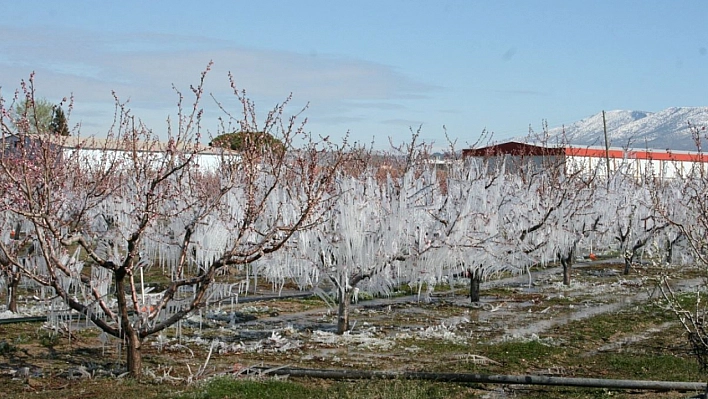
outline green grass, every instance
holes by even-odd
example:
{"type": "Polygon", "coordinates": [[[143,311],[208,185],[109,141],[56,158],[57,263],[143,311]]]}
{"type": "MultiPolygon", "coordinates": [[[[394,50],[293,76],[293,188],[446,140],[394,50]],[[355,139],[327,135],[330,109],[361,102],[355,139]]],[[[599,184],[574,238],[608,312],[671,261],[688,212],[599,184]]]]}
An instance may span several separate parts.
{"type": "Polygon", "coordinates": [[[490,372],[506,374],[521,374],[528,373],[530,369],[544,369],[551,368],[559,364],[559,360],[567,352],[563,347],[553,346],[537,341],[520,341],[518,342],[507,342],[491,345],[485,345],[478,347],[478,354],[485,356],[497,362],[501,363],[501,366],[487,367],[490,372]]]}
{"type": "Polygon", "coordinates": [[[306,387],[300,384],[285,381],[267,380],[258,381],[252,380],[238,380],[233,378],[223,377],[211,380],[199,387],[195,388],[195,392],[185,394],[179,397],[185,399],[235,398],[278,398],[301,399],[320,397],[321,393],[320,389],[306,387]]]}
{"type": "Polygon", "coordinates": [[[682,358],[666,355],[650,355],[611,353],[594,356],[593,360],[602,365],[608,374],[612,375],[616,378],[644,380],[683,381],[701,381],[706,377],[701,374],[695,360],[688,358],[682,358]]]}
{"type": "Polygon", "coordinates": [[[453,354],[468,353],[470,346],[465,344],[457,344],[442,340],[433,340],[413,339],[399,340],[397,344],[400,347],[416,346],[422,349],[423,352],[427,354],[432,354],[435,356],[443,356],[453,354]]]}
{"type": "Polygon", "coordinates": [[[419,399],[436,398],[467,397],[464,393],[468,388],[455,384],[447,384],[417,381],[395,380],[368,380],[331,383],[320,381],[305,380],[306,386],[299,381],[261,380],[246,380],[227,377],[221,377],[209,381],[178,397],[184,399],[236,398],[245,399],[277,398],[294,399],[326,398],[359,399],[419,399]]]}

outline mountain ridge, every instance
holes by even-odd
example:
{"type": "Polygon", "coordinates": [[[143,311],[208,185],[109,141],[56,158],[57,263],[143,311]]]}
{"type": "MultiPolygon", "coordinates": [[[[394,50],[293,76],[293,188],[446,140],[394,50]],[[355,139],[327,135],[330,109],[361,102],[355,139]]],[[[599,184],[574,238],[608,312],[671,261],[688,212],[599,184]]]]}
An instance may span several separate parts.
{"type": "MultiPolygon", "coordinates": [[[[708,142],[706,134],[708,127],[708,106],[702,107],[672,107],[656,112],[652,112],[633,110],[614,110],[605,112],[610,147],[642,148],[696,151],[696,143],[690,129],[691,125],[697,127],[703,143],[708,142]]],[[[565,143],[573,145],[592,146],[605,146],[603,129],[602,112],[564,126],[548,129],[549,143],[565,143]]],[[[523,141],[531,142],[536,141],[527,139],[523,141]]]]}

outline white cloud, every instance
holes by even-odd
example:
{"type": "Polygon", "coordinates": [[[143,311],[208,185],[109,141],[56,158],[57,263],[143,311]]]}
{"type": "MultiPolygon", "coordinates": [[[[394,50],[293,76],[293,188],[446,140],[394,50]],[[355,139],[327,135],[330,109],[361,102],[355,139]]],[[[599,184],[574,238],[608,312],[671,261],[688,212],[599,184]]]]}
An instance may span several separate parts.
{"type": "MultiPolygon", "coordinates": [[[[227,106],[236,104],[227,77],[229,71],[233,74],[239,89],[245,89],[262,111],[293,93],[297,110],[308,101],[317,105],[307,113],[316,112],[322,123],[353,122],[362,118],[361,109],[373,108],[380,112],[398,112],[405,108],[396,101],[425,98],[438,88],[411,79],[392,67],[372,62],[333,55],[307,54],[232,46],[228,41],[177,35],[137,34],[114,35],[76,30],[58,31],[46,28],[27,29],[0,27],[3,40],[0,45],[0,83],[6,96],[34,71],[38,95],[54,101],[73,93],[77,102],[74,117],[80,119],[84,126],[100,130],[109,126],[113,117],[112,90],[123,100],[130,99],[134,112],[149,124],[162,124],[169,112],[176,112],[177,95],[172,88],[173,83],[185,96],[185,103],[191,101],[189,86],[198,83],[200,75],[210,60],[214,61],[213,69],[207,77],[206,94],[212,93],[227,106]]],[[[207,98],[203,104],[209,108],[207,116],[215,115],[214,102],[207,98]]]]}

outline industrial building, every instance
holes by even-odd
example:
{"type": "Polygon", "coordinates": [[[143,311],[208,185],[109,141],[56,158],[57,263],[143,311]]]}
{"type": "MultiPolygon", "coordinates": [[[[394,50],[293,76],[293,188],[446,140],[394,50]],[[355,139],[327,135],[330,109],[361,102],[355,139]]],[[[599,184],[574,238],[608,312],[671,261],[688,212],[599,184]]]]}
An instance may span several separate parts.
{"type": "Polygon", "coordinates": [[[589,175],[595,173],[599,176],[606,175],[608,166],[611,172],[617,170],[621,167],[625,168],[625,172],[634,174],[638,176],[649,175],[664,179],[668,179],[686,175],[696,171],[698,167],[708,169],[708,155],[698,151],[682,151],[647,149],[616,148],[569,146],[542,146],[517,142],[508,142],[480,148],[463,150],[462,154],[465,159],[471,157],[485,160],[490,165],[499,165],[500,159],[504,159],[506,169],[525,167],[530,165],[541,166],[562,166],[566,173],[580,172],[589,175]]]}

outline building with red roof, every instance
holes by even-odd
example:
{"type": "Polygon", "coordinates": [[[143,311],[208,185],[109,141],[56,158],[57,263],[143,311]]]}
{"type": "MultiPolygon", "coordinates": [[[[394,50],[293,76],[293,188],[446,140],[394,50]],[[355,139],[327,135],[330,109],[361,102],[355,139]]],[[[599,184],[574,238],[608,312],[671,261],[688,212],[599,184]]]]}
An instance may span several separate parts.
{"type": "Polygon", "coordinates": [[[462,150],[463,158],[482,158],[497,164],[499,158],[503,157],[507,167],[512,166],[516,168],[529,165],[544,166],[556,165],[563,166],[567,174],[579,171],[589,174],[597,172],[599,176],[606,175],[608,164],[611,172],[623,166],[627,172],[639,175],[647,174],[662,178],[672,178],[678,175],[685,175],[695,170],[696,166],[708,167],[708,155],[698,151],[682,151],[647,149],[635,149],[573,146],[542,146],[517,142],[508,142],[481,148],[462,150]]]}

